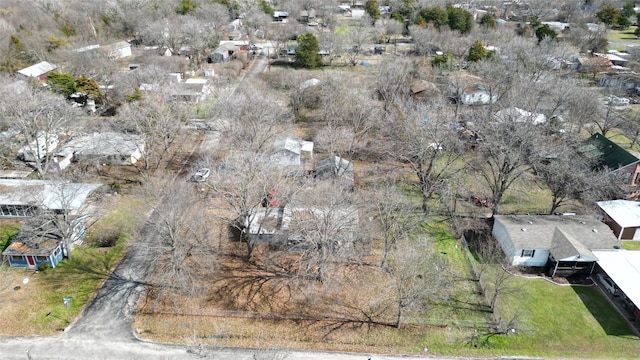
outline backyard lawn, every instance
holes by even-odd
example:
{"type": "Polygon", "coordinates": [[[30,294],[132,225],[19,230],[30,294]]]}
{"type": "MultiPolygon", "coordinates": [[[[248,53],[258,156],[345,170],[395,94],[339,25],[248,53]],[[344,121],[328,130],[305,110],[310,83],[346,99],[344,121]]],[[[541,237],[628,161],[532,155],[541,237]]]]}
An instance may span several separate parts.
{"type": "Polygon", "coordinates": [[[640,354],[640,340],[597,288],[590,286],[563,286],[555,285],[541,279],[512,278],[519,290],[508,297],[500,306],[505,318],[510,318],[513,313],[520,313],[519,328],[514,335],[500,335],[493,341],[489,341],[490,346],[505,349],[505,353],[542,356],[569,356],[585,358],[638,358],[640,354]]]}

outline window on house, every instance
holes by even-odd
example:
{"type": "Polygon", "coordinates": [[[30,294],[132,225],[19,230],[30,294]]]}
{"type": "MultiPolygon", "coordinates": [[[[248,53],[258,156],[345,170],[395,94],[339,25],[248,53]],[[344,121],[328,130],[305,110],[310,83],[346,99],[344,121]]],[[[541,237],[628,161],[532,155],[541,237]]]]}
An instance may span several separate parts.
{"type": "Polygon", "coordinates": [[[11,255],[11,260],[14,261],[24,261],[24,257],[22,256],[15,255],[11,255]]]}
{"type": "Polygon", "coordinates": [[[521,256],[524,257],[533,257],[535,252],[535,250],[531,250],[523,249],[522,252],[521,256]]]}
{"type": "Polygon", "coordinates": [[[36,256],[36,261],[41,262],[46,261],[47,259],[47,257],[45,256],[36,256]]]}
{"type": "Polygon", "coordinates": [[[60,247],[57,247],[54,252],[54,256],[57,257],[59,256],[61,251],[60,247]]]}
{"type": "Polygon", "coordinates": [[[635,176],[633,184],[636,185],[640,185],[640,173],[636,173],[635,176]]]}

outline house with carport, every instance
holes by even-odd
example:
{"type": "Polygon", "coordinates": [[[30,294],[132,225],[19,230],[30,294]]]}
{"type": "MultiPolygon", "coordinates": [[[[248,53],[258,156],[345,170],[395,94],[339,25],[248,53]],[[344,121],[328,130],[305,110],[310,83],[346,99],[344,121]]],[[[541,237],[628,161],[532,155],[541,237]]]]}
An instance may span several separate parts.
{"type": "Polygon", "coordinates": [[[605,223],[611,228],[615,235],[620,240],[640,240],[640,202],[621,199],[616,200],[610,200],[597,202],[597,204],[604,214],[605,216],[605,223]]]}
{"type": "Polygon", "coordinates": [[[567,276],[580,273],[589,274],[595,265],[597,259],[592,250],[608,250],[620,248],[620,243],[609,227],[605,224],[590,216],[567,215],[495,215],[492,233],[500,245],[510,265],[530,267],[544,267],[550,276],[567,276]]]}

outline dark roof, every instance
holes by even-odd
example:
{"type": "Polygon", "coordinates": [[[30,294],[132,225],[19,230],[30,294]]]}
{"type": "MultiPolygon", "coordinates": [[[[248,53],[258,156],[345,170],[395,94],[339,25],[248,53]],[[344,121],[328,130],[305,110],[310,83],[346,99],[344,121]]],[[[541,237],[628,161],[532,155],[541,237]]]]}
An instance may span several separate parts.
{"type": "Polygon", "coordinates": [[[596,133],[587,140],[584,143],[579,149],[580,152],[589,158],[593,158],[600,157],[599,161],[594,166],[595,169],[600,170],[606,168],[613,170],[615,170],[636,162],[640,161],[639,159],[600,133],[596,133]]]}
{"type": "Polygon", "coordinates": [[[34,236],[31,234],[24,234],[20,233],[12,242],[2,254],[7,256],[16,255],[47,256],[51,254],[56,247],[60,244],[60,240],[54,236],[47,234],[43,234],[39,236],[34,236]]]}

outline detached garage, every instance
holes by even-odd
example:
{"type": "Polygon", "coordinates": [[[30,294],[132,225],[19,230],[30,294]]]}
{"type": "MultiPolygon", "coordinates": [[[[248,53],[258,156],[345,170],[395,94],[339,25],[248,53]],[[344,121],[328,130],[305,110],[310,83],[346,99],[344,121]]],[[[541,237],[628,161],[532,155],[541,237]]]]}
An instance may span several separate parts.
{"type": "Polygon", "coordinates": [[[597,204],[605,214],[605,221],[613,231],[616,236],[619,240],[640,240],[640,202],[627,200],[611,200],[609,201],[600,201],[597,204]]]}

